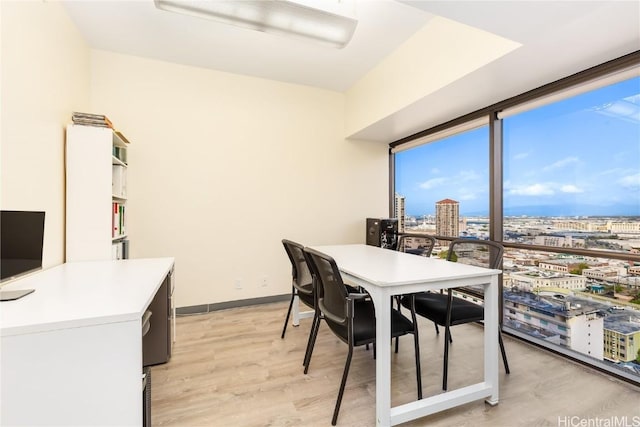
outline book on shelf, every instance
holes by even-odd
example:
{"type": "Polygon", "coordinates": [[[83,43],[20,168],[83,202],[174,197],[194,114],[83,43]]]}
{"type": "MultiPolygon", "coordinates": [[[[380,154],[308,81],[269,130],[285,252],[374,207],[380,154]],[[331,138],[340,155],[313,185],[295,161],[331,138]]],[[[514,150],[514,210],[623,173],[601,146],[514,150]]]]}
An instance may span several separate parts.
{"type": "Polygon", "coordinates": [[[111,253],[112,257],[112,260],[119,260],[124,259],[123,241],[117,241],[112,244],[112,249],[111,253]]]}
{"type": "Polygon", "coordinates": [[[104,115],[94,114],[90,113],[74,112],[72,114],[72,121],[74,124],[91,126],[106,127],[113,129],[113,123],[104,115]]]}
{"type": "Polygon", "coordinates": [[[123,163],[127,165],[127,152],[126,148],[115,146],[114,146],[112,150],[112,155],[123,163]]]}
{"type": "Polygon", "coordinates": [[[115,237],[119,235],[119,229],[118,208],[118,203],[114,202],[112,204],[112,237],[115,237]]]}
{"type": "Polygon", "coordinates": [[[126,198],[127,196],[126,175],[127,169],[124,165],[113,164],[112,167],[112,193],[113,197],[126,198]]]}
{"type": "Polygon", "coordinates": [[[120,240],[113,242],[112,247],[111,254],[113,260],[118,260],[129,259],[129,240],[123,239],[125,240],[120,240]]]}
{"type": "Polygon", "coordinates": [[[112,238],[116,238],[120,236],[124,236],[126,234],[125,209],[125,204],[118,202],[112,202],[112,238]]]}
{"type": "Polygon", "coordinates": [[[129,240],[126,239],[121,241],[122,245],[122,255],[123,259],[129,259],[129,240]]]}

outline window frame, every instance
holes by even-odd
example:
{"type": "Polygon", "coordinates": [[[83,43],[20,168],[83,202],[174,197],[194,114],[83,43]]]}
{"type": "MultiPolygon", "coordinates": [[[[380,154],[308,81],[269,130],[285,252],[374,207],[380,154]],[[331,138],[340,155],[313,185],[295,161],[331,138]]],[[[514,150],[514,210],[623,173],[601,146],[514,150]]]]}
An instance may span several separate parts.
{"type": "MultiPolygon", "coordinates": [[[[393,142],[389,144],[389,212],[390,218],[394,213],[395,175],[395,153],[406,147],[417,147],[416,141],[422,140],[428,143],[440,134],[444,138],[456,134],[451,131],[459,128],[461,133],[469,129],[471,124],[489,121],[489,193],[489,235],[491,240],[502,243],[505,248],[531,250],[545,252],[557,252],[559,248],[550,246],[522,244],[504,241],[503,196],[503,118],[505,110],[518,110],[520,106],[531,103],[537,106],[541,99],[548,99],[551,103],[559,92],[573,92],[582,86],[589,91],[594,81],[600,80],[608,84],[607,77],[618,74],[625,75],[629,70],[640,69],[640,50],[634,52],[550,83],[497,103],[393,142]]],[[[640,262],[640,254],[618,253],[591,249],[565,248],[564,252],[569,254],[614,259],[627,261],[640,262]]],[[[444,236],[439,236],[444,240],[452,240],[444,236]]]]}
{"type": "MultiPolygon", "coordinates": [[[[425,143],[442,138],[456,134],[451,130],[468,129],[469,123],[488,120],[489,130],[489,239],[500,243],[507,249],[515,249],[544,252],[558,252],[558,247],[524,244],[504,241],[503,184],[503,117],[510,115],[502,113],[517,111],[522,106],[529,103],[536,106],[541,105],[540,100],[545,99],[554,103],[559,93],[580,90],[581,85],[585,91],[593,90],[594,81],[599,80],[605,81],[614,74],[624,75],[630,69],[640,69],[640,50],[631,53],[521,94],[398,140],[389,144],[389,214],[393,217],[395,193],[395,152],[417,146],[421,140],[425,143]]],[[[605,364],[569,349],[551,344],[513,331],[507,331],[512,335],[552,352],[585,364],[628,382],[640,386],[640,381],[637,375],[616,372],[605,364]]],[[[640,263],[640,254],[620,252],[610,252],[594,249],[562,248],[562,252],[567,254],[628,261],[640,263]]],[[[435,236],[442,240],[452,240],[452,237],[435,236]]],[[[500,281],[500,299],[502,300],[502,275],[500,281]]],[[[609,82],[601,86],[614,83],[609,82]]],[[[499,302],[502,308],[503,301],[499,302]]]]}

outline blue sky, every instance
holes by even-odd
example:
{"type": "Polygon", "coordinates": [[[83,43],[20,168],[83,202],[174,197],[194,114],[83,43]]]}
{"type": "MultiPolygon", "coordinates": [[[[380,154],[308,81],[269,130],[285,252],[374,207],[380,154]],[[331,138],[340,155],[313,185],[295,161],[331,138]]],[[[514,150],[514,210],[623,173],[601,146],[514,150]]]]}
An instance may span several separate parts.
{"type": "MultiPolygon", "coordinates": [[[[505,119],[504,124],[504,206],[506,215],[640,215],[640,77],[629,80],[505,119]]],[[[406,197],[406,212],[411,215],[433,214],[436,201],[447,198],[459,201],[462,215],[487,215],[489,205],[488,126],[440,141],[396,154],[396,191],[406,197]]]]}

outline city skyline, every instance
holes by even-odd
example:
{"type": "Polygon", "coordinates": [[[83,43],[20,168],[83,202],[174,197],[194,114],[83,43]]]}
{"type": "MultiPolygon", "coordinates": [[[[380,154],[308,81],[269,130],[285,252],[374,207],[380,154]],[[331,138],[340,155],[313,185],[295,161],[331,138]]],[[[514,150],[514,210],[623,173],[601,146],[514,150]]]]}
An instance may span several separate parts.
{"type": "MultiPolygon", "coordinates": [[[[505,216],[640,216],[640,76],[625,81],[509,117],[504,119],[504,159],[503,200],[505,216]]],[[[395,191],[406,198],[406,214],[411,216],[434,215],[436,201],[448,198],[460,201],[460,216],[489,216],[489,128],[485,126],[467,132],[405,151],[396,153],[395,191]]]]}

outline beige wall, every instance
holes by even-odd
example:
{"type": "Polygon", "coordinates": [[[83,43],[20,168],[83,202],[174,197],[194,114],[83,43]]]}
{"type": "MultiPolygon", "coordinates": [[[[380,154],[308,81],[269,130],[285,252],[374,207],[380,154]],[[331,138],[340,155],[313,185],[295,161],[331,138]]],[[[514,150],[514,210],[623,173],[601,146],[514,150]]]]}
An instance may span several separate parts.
{"type": "MultiPolygon", "coordinates": [[[[373,70],[347,94],[99,51],[89,51],[59,2],[2,2],[2,209],[46,209],[45,267],[64,262],[64,127],[75,109],[107,114],[132,141],[130,152],[128,223],[133,257],[176,256],[179,307],[288,293],[290,288],[290,267],[279,240],[286,237],[307,244],[364,242],[366,217],[388,215],[388,160],[386,144],[345,140],[345,129],[358,129],[431,92],[451,78],[454,66],[440,68],[437,76],[424,77],[425,61],[417,71],[406,66],[414,51],[431,46],[421,39],[428,28],[373,70]],[[396,77],[410,71],[402,82],[396,77]],[[238,279],[243,289],[234,289],[238,279]]],[[[478,66],[490,59],[485,53],[476,57],[478,66]]]]}
{"type": "Polygon", "coordinates": [[[115,124],[133,143],[129,151],[128,191],[129,232],[133,257],[176,256],[177,306],[187,306],[286,293],[290,291],[290,265],[280,242],[284,237],[306,244],[319,244],[364,242],[366,216],[388,216],[388,147],[384,144],[344,140],[344,96],[336,92],[92,50],[91,106],[93,111],[107,114],[115,124]],[[242,290],[235,290],[236,279],[242,280],[242,290]],[[266,287],[261,286],[264,275],[269,283],[266,287]]]}
{"type": "Polygon", "coordinates": [[[518,48],[520,44],[485,31],[444,18],[436,16],[391,54],[377,65],[346,92],[346,135],[351,136],[374,124],[379,121],[395,114],[407,107],[510,52],[518,48]]]}
{"type": "Polygon", "coordinates": [[[45,268],[62,263],[64,259],[64,128],[70,119],[71,110],[87,108],[89,100],[89,50],[60,4],[55,2],[17,2],[1,0],[0,5],[1,50],[0,141],[0,205],[3,210],[44,210],[46,214],[43,264],[45,268]]]}

